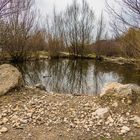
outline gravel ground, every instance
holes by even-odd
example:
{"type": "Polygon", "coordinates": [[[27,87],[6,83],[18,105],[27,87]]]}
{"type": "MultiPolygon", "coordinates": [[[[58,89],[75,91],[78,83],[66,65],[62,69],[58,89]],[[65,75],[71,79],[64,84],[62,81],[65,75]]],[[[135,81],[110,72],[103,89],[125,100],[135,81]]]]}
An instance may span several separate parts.
{"type": "Polygon", "coordinates": [[[0,140],[97,140],[104,140],[108,139],[119,140],[131,139],[132,140],[140,140],[140,105],[139,101],[135,101],[134,103],[126,101],[128,99],[122,98],[124,99],[101,99],[100,97],[86,96],[78,96],[59,94],[50,94],[45,92],[38,89],[27,87],[19,91],[13,91],[7,95],[0,97],[0,140]]]}

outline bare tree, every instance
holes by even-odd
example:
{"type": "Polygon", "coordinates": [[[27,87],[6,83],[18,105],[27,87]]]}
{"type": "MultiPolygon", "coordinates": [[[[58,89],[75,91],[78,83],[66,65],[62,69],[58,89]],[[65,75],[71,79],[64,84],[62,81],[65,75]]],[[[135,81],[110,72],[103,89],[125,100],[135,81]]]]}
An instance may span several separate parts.
{"type": "Polygon", "coordinates": [[[13,14],[19,11],[25,10],[26,9],[28,4],[30,1],[31,0],[0,0],[0,19],[5,17],[6,16],[13,14]]]}
{"type": "Polygon", "coordinates": [[[61,51],[62,52],[64,48],[63,30],[63,22],[62,15],[58,13],[57,15],[56,11],[54,6],[53,17],[52,19],[51,17],[51,21],[48,17],[47,20],[47,48],[50,56],[53,57],[59,57],[61,51]]]}
{"type": "MultiPolygon", "coordinates": [[[[4,45],[4,50],[7,51],[12,58],[13,59],[17,61],[19,61],[25,59],[26,59],[27,53],[30,49],[28,48],[30,47],[28,43],[29,43],[28,41],[30,38],[31,33],[34,25],[34,21],[35,17],[34,13],[31,8],[32,6],[32,0],[28,0],[28,1],[25,0],[24,3],[21,4],[26,5],[26,10],[22,11],[21,10],[17,10],[16,13],[13,14],[8,16],[4,21],[4,26],[2,31],[1,32],[1,40],[3,47],[4,45]]],[[[20,2],[17,6],[16,4],[17,9],[21,8],[20,7],[20,2]]],[[[12,3],[13,5],[14,7],[14,3],[12,3]]]]}
{"type": "Polygon", "coordinates": [[[70,5],[68,5],[66,9],[60,13],[56,12],[55,7],[54,9],[54,13],[53,18],[51,21],[47,19],[47,37],[48,41],[49,52],[51,55],[53,54],[57,55],[64,50],[68,50],[71,55],[72,53],[72,56],[79,56],[83,57],[85,55],[89,53],[91,53],[91,45],[94,41],[103,39],[104,38],[105,28],[105,21],[104,23],[103,12],[101,15],[99,22],[97,23],[98,20],[95,20],[95,15],[93,11],[85,0],[82,0],[82,3],[79,3],[75,0],[72,1],[74,2],[70,5]]]}
{"type": "Polygon", "coordinates": [[[116,38],[121,42],[122,48],[124,52],[125,56],[132,57],[139,57],[140,55],[140,44],[139,46],[140,40],[139,42],[140,38],[140,0],[115,0],[115,4],[117,5],[117,9],[115,9],[113,5],[112,5],[106,0],[107,8],[108,12],[109,10],[110,15],[112,15],[113,19],[112,18],[111,24],[113,31],[115,34],[115,38],[116,38]]]}
{"type": "Polygon", "coordinates": [[[106,30],[105,32],[106,26],[105,28],[106,25],[104,19],[103,13],[102,11],[99,22],[98,21],[98,25],[96,25],[97,27],[97,33],[96,38],[96,42],[102,40],[102,38],[105,38],[106,34],[106,30]]]}
{"type": "Polygon", "coordinates": [[[10,6],[12,2],[12,0],[1,0],[0,3],[0,18],[3,17],[3,16],[8,14],[11,13],[12,8],[11,10],[10,6]]]}
{"type": "Polygon", "coordinates": [[[85,0],[82,1],[82,5],[78,4],[76,0],[74,0],[72,5],[68,6],[64,14],[64,18],[63,16],[64,22],[65,34],[68,46],[69,48],[70,46],[71,50],[74,54],[78,54],[83,55],[83,54],[85,51],[85,50],[90,43],[93,38],[94,20],[94,13],[85,0]]]}
{"type": "Polygon", "coordinates": [[[118,9],[120,10],[115,10],[114,6],[111,5],[108,1],[109,0],[106,0],[107,8],[113,15],[116,18],[124,25],[126,25],[130,27],[136,28],[140,28],[140,0],[115,0],[115,4],[112,5],[117,5],[117,9],[118,9]]]}

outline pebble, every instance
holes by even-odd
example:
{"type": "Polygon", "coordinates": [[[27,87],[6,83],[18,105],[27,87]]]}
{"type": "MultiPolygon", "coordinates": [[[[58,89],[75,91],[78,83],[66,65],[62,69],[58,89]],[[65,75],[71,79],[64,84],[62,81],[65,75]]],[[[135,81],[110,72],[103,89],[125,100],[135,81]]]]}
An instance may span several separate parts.
{"type": "MultiPolygon", "coordinates": [[[[129,122],[130,118],[135,124],[140,124],[140,117],[138,116],[132,116],[132,112],[127,112],[129,111],[123,112],[112,112],[117,108],[114,108],[119,106],[117,102],[113,101],[113,104],[109,104],[111,105],[111,107],[109,106],[105,107],[92,102],[89,102],[83,98],[83,99],[79,101],[75,101],[74,97],[71,99],[71,96],[59,102],[59,97],[61,100],[61,96],[58,96],[54,94],[50,96],[53,96],[54,100],[47,102],[47,100],[48,96],[44,96],[38,97],[34,96],[31,98],[27,99],[28,101],[23,104],[20,102],[17,103],[17,107],[15,110],[15,105],[10,105],[10,104],[6,106],[0,107],[0,113],[1,111],[0,118],[0,133],[4,133],[8,131],[9,130],[5,127],[1,127],[3,126],[7,124],[7,123],[13,127],[19,129],[24,129],[26,125],[31,125],[35,127],[42,124],[46,127],[48,131],[53,131],[53,127],[52,126],[64,124],[67,128],[66,129],[67,132],[75,130],[79,130],[82,132],[81,133],[86,131],[87,132],[96,134],[100,136],[103,134],[103,136],[110,137],[112,133],[123,135],[126,135],[130,130],[131,132],[132,128],[129,122]],[[75,102],[76,106],[71,106],[71,100],[75,102]],[[57,102],[54,98],[58,98],[57,102]]],[[[82,98],[80,97],[75,97],[78,98],[82,98]]]]}
{"type": "Polygon", "coordinates": [[[116,102],[112,104],[112,107],[118,107],[118,103],[116,102]]]}
{"type": "Polygon", "coordinates": [[[126,126],[123,126],[121,129],[120,135],[121,134],[122,135],[128,133],[130,130],[130,128],[126,126]]]}
{"type": "Polygon", "coordinates": [[[2,123],[5,124],[9,121],[8,120],[7,118],[3,118],[2,123]]]}
{"type": "Polygon", "coordinates": [[[108,120],[108,123],[113,123],[114,121],[110,115],[107,120],[108,120]]]}
{"type": "Polygon", "coordinates": [[[0,130],[0,133],[5,133],[9,130],[5,127],[2,127],[0,130]]]}
{"type": "Polygon", "coordinates": [[[132,120],[139,125],[140,125],[140,117],[139,116],[135,116],[132,118],[130,119],[132,120]]]}
{"type": "Polygon", "coordinates": [[[28,122],[28,120],[22,119],[21,118],[20,123],[25,124],[29,123],[28,122]]]}
{"type": "Polygon", "coordinates": [[[97,116],[103,118],[106,113],[108,113],[109,109],[108,107],[106,108],[100,108],[95,111],[92,115],[97,116]]]}

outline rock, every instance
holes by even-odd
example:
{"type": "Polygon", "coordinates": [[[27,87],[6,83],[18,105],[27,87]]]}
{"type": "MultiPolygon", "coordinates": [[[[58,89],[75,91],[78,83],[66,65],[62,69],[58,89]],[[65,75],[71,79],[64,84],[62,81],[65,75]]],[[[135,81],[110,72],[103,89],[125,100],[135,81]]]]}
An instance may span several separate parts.
{"type": "Polygon", "coordinates": [[[28,122],[28,120],[24,119],[20,119],[20,123],[23,124],[27,124],[28,122]]]}
{"type": "Polygon", "coordinates": [[[47,91],[45,86],[41,84],[36,84],[35,87],[41,90],[46,91],[47,91]]]}
{"type": "Polygon", "coordinates": [[[13,115],[11,118],[12,121],[18,121],[19,119],[20,118],[16,115],[13,115]]]}
{"type": "Polygon", "coordinates": [[[131,120],[138,124],[140,127],[140,117],[138,116],[133,116],[135,117],[131,118],[131,120]]]}
{"type": "Polygon", "coordinates": [[[104,116],[109,110],[108,106],[107,108],[101,108],[97,109],[93,114],[92,112],[92,115],[97,116],[103,118],[101,117],[105,117],[104,116]]]}
{"type": "Polygon", "coordinates": [[[110,93],[112,93],[116,92],[117,88],[123,85],[119,83],[109,83],[105,85],[102,90],[100,95],[101,97],[110,93]]]}
{"type": "Polygon", "coordinates": [[[5,127],[2,127],[0,130],[0,133],[5,133],[9,130],[5,127]]]}
{"type": "Polygon", "coordinates": [[[75,125],[72,123],[70,123],[70,128],[75,128],[75,125]]]}
{"type": "MultiPolygon", "coordinates": [[[[122,98],[130,96],[133,97],[131,96],[135,97],[132,95],[137,95],[139,94],[140,96],[140,87],[136,85],[132,84],[122,85],[124,84],[116,83],[108,83],[110,84],[106,84],[104,88],[102,90],[100,95],[101,97],[105,96],[109,96],[122,97],[122,98]]],[[[129,102],[131,101],[130,99],[129,102]]]]}
{"type": "Polygon", "coordinates": [[[115,101],[112,105],[112,107],[118,107],[118,103],[116,102],[115,101]]]}
{"type": "Polygon", "coordinates": [[[73,96],[81,96],[81,94],[74,92],[76,93],[72,93],[73,96]]]}
{"type": "Polygon", "coordinates": [[[7,64],[4,64],[0,66],[0,96],[4,95],[10,91],[10,90],[23,86],[23,82],[24,83],[22,78],[22,74],[18,71],[18,69],[11,65],[7,64]]]}
{"type": "Polygon", "coordinates": [[[105,134],[105,135],[110,138],[112,136],[108,133],[105,134]]]}
{"type": "Polygon", "coordinates": [[[123,126],[121,129],[121,133],[120,134],[122,135],[128,133],[130,130],[130,128],[126,126],[123,126]]]}
{"type": "Polygon", "coordinates": [[[107,119],[109,123],[113,123],[114,121],[112,117],[110,115],[107,119]]]}
{"type": "Polygon", "coordinates": [[[3,118],[2,123],[5,124],[9,121],[8,120],[7,118],[3,118]]]}
{"type": "Polygon", "coordinates": [[[20,128],[21,123],[20,122],[17,122],[13,123],[13,128],[20,129],[21,127],[20,128]]]}

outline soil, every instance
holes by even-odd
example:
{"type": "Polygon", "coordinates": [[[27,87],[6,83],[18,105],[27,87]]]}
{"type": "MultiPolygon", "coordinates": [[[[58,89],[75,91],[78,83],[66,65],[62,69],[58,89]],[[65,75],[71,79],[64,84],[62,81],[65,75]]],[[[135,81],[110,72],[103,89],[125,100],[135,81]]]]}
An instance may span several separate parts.
{"type": "Polygon", "coordinates": [[[124,99],[103,98],[91,96],[78,96],[61,94],[53,93],[48,93],[32,87],[28,87],[21,89],[12,91],[5,96],[0,97],[0,140],[108,140],[106,139],[113,140],[140,140],[140,106],[139,99],[132,103],[126,102],[127,99],[123,98],[124,99]]]}

